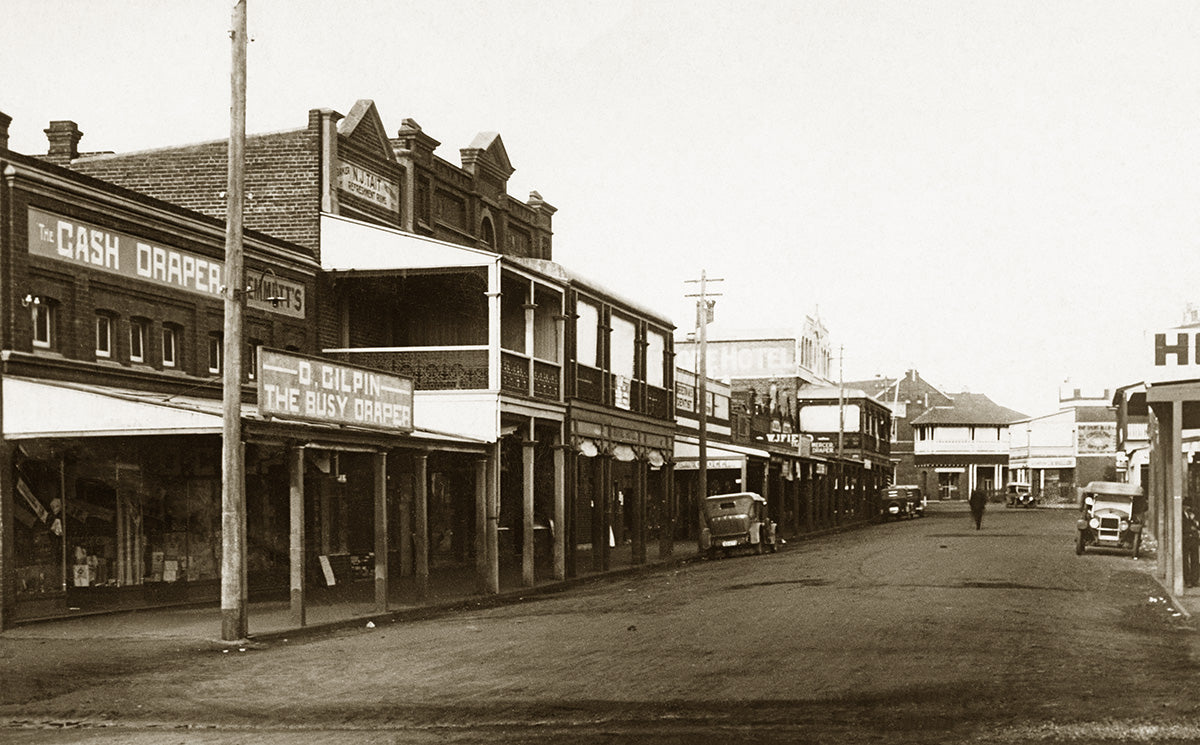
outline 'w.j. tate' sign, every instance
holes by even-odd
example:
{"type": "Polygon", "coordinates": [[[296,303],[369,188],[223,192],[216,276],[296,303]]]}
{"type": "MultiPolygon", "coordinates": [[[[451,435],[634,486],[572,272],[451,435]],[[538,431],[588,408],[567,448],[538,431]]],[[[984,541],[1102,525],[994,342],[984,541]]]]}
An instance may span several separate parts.
{"type": "Polygon", "coordinates": [[[413,385],[410,379],[311,357],[306,357],[262,347],[258,356],[258,404],[261,415],[320,422],[343,424],[390,431],[411,432],[413,428],[413,385]]]}

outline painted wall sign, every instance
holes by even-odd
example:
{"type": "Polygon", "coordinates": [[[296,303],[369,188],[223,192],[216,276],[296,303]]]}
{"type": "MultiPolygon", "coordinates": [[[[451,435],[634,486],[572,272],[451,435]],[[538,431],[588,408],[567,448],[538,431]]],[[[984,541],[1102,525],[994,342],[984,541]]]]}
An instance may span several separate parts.
{"type": "Polygon", "coordinates": [[[1116,449],[1116,422],[1111,423],[1081,423],[1077,425],[1077,452],[1081,454],[1112,454],[1116,449]]]}
{"type": "MultiPolygon", "coordinates": [[[[189,252],[148,242],[125,233],[114,231],[89,223],[30,208],[28,212],[28,253],[173,289],[220,299],[224,285],[224,262],[189,252]]],[[[261,274],[248,269],[247,306],[297,318],[305,318],[306,301],[304,285],[266,273],[265,281],[261,274]]]]}
{"type": "Polygon", "coordinates": [[[369,170],[347,162],[342,161],[339,166],[339,189],[388,210],[394,211],[398,209],[399,201],[399,189],[398,184],[369,170]]]}
{"type": "MultiPolygon", "coordinates": [[[[706,352],[706,372],[709,377],[718,379],[733,378],[748,378],[798,375],[795,340],[758,340],[754,341],[708,341],[706,352]]],[[[677,366],[692,370],[696,369],[697,343],[678,342],[675,349],[677,366]]]]}
{"type": "Polygon", "coordinates": [[[413,428],[413,385],[410,379],[320,359],[263,348],[258,355],[258,409],[263,416],[352,425],[381,430],[411,432],[413,428]]]}

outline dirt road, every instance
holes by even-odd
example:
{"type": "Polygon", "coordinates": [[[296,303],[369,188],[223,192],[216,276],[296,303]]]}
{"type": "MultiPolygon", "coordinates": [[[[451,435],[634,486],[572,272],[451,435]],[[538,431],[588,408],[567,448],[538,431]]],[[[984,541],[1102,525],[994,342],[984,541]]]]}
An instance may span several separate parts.
{"type": "Polygon", "coordinates": [[[1177,741],[1200,738],[1196,631],[1166,600],[1141,561],[1118,555],[1073,555],[1070,511],[990,509],[977,532],[964,510],[789,545],[780,554],[707,561],[630,580],[596,583],[564,593],[483,611],[236,651],[166,639],[140,650],[121,640],[92,640],[78,670],[71,652],[49,642],[0,640],[5,673],[0,738],[7,742],[264,743],[453,742],[876,742],[1177,741]],[[45,653],[45,670],[30,661],[45,653]]]}

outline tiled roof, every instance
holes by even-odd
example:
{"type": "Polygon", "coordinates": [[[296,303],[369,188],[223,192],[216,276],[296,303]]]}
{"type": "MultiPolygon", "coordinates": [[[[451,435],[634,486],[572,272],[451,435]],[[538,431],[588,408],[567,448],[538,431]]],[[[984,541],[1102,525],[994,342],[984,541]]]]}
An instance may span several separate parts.
{"type": "Polygon", "coordinates": [[[1003,425],[1028,418],[1026,415],[993,402],[985,394],[965,393],[950,394],[952,404],[945,406],[934,406],[913,420],[912,425],[946,424],[951,425],[1003,425]]]}
{"type": "MultiPolygon", "coordinates": [[[[315,250],[318,238],[319,160],[315,140],[307,129],[246,136],[244,226],[248,228],[291,241],[315,250]]],[[[80,157],[69,164],[72,170],[220,219],[225,218],[228,162],[227,139],[196,144],[120,154],[108,154],[80,157]]]]}

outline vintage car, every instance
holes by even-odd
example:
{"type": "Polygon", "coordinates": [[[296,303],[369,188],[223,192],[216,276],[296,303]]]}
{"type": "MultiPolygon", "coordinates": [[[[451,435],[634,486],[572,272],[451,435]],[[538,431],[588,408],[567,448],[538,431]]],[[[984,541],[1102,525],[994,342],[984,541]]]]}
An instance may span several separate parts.
{"type": "Polygon", "coordinates": [[[1093,481],[1087,484],[1081,495],[1081,514],[1077,522],[1076,554],[1083,554],[1088,547],[1098,547],[1124,550],[1132,554],[1135,558],[1139,555],[1142,537],[1142,519],[1146,510],[1146,504],[1140,486],[1116,482],[1093,481]]]}
{"type": "Polygon", "coordinates": [[[926,504],[926,500],[919,486],[911,485],[896,485],[885,488],[881,493],[881,516],[883,520],[919,517],[923,516],[926,504]]]}
{"type": "Polygon", "coordinates": [[[1035,506],[1037,501],[1032,492],[1031,484],[1023,482],[1009,482],[1005,488],[1005,507],[1009,508],[1014,507],[1031,507],[1035,506]]]}
{"type": "Polygon", "coordinates": [[[701,531],[700,546],[711,558],[720,553],[727,554],[740,548],[750,548],[760,554],[767,550],[774,552],[778,547],[775,523],[767,516],[767,500],[757,493],[743,492],[713,495],[706,498],[703,505],[704,523],[701,531]]]}

